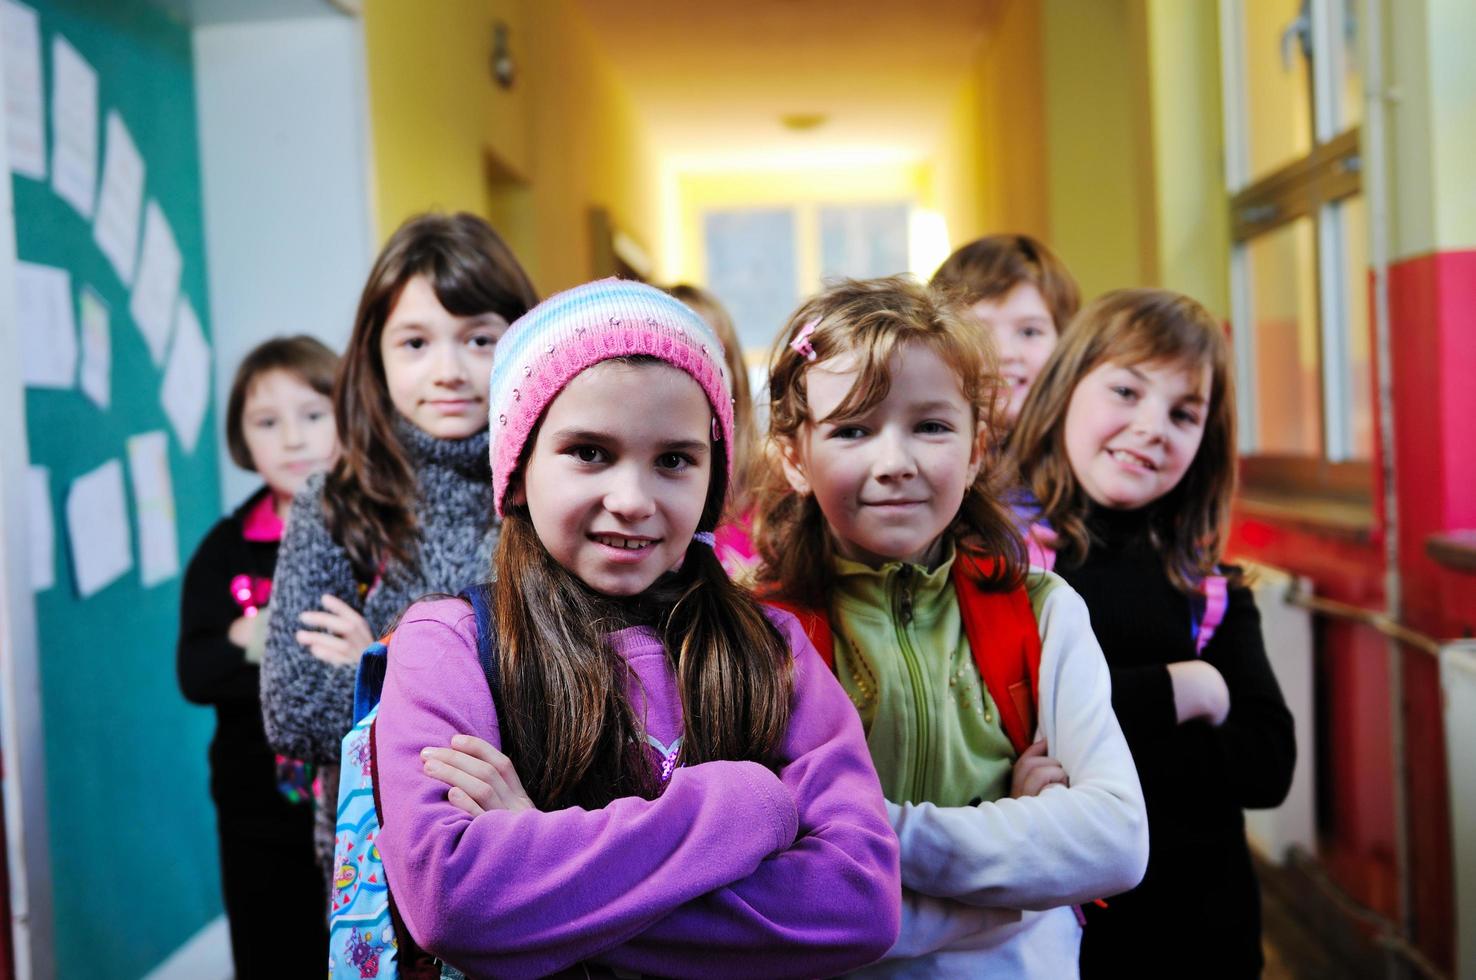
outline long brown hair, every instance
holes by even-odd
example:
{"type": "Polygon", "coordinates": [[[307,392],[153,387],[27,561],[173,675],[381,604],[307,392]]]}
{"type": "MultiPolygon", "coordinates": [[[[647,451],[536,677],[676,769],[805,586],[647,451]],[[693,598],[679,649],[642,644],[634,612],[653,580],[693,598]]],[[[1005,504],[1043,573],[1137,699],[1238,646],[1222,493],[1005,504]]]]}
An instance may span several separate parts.
{"type": "MultiPolygon", "coordinates": [[[[680,760],[689,765],[718,760],[749,760],[771,765],[788,727],[793,683],[791,650],[754,598],[729,580],[709,545],[693,541],[679,570],[665,575],[638,597],[622,599],[599,595],[554,560],[537,536],[526,505],[506,506],[497,553],[494,595],[505,718],[501,718],[508,754],[537,808],[600,807],[623,795],[655,796],[661,788],[642,761],[639,724],[626,694],[628,666],[608,642],[608,633],[632,624],[655,627],[676,673],[684,726],[680,760]]],[[[727,485],[724,444],[714,442],[708,497],[697,528],[711,532],[721,518],[727,485]]],[[[518,481],[539,433],[535,430],[525,446],[514,481],[518,481]]]]}
{"type": "Polygon", "coordinates": [[[334,392],[336,423],[343,454],[326,478],[323,505],[327,526],[334,539],[344,547],[357,574],[367,582],[387,560],[414,561],[415,518],[411,506],[416,490],[416,476],[395,429],[395,412],[389,396],[380,346],[382,331],[407,282],[418,275],[426,277],[443,307],[455,316],[470,316],[494,312],[510,323],[538,302],[533,286],[507,245],[485,221],[468,213],[448,215],[430,213],[410,218],[389,238],[367,278],[334,392]]]}
{"type": "MultiPolygon", "coordinates": [[[[834,578],[832,537],[815,497],[792,490],[777,461],[781,451],[792,448],[803,426],[822,421],[836,421],[862,415],[886,398],[890,385],[889,360],[907,344],[925,345],[956,370],[964,396],[975,412],[976,434],[1002,431],[1003,390],[989,339],[962,319],[961,312],[938,293],[904,276],[862,281],[842,280],[806,302],[794,313],[776,341],[770,360],[770,438],[775,444],[758,499],[755,539],[763,563],[759,573],[760,587],[799,604],[819,608],[827,604],[834,578]],[[827,420],[812,419],[807,399],[806,373],[811,362],[789,346],[798,332],[814,324],[808,338],[818,364],[846,352],[857,357],[859,372],[856,384],[827,420]]],[[[1003,500],[1002,468],[995,465],[992,448],[966,491],[956,519],[948,530],[957,548],[983,561],[989,588],[1013,588],[1022,581],[1027,565],[1023,541],[1003,500]]]]}
{"type": "Polygon", "coordinates": [[[1202,305],[1185,295],[1163,289],[1125,289],[1106,293],[1083,310],[1031,389],[1007,444],[1007,452],[1044,517],[1058,536],[1058,554],[1067,564],[1084,561],[1092,543],[1084,519],[1092,503],[1071,468],[1065,446],[1065,420],[1072,396],[1083,377],[1105,362],[1129,365],[1158,361],[1184,365],[1191,371],[1210,366],[1211,388],[1204,432],[1198,451],[1180,482],[1151,506],[1150,531],[1154,547],[1162,554],[1166,572],[1179,590],[1192,594],[1200,578],[1213,572],[1220,558],[1235,485],[1235,400],[1229,344],[1220,325],[1202,305]]]}
{"type": "Polygon", "coordinates": [[[931,285],[948,293],[964,304],[1003,297],[1021,283],[1030,283],[1037,289],[1052,317],[1058,335],[1063,334],[1080,307],[1080,288],[1062,260],[1043,242],[1025,234],[1001,234],[980,238],[956,249],[932,276],[931,285]]]}
{"type": "Polygon", "coordinates": [[[733,465],[734,481],[729,498],[729,507],[735,517],[741,517],[751,506],[753,450],[757,440],[754,419],[754,409],[742,347],[730,315],[713,293],[691,284],[680,283],[669,288],[668,292],[701,316],[713,330],[723,345],[734,401],[734,442],[733,465]]]}

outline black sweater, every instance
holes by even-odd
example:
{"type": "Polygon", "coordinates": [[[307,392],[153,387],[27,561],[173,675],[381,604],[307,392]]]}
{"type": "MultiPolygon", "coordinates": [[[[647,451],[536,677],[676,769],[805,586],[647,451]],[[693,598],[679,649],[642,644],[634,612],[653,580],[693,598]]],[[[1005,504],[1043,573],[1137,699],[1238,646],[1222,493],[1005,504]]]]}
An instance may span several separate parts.
{"type": "Polygon", "coordinates": [[[229,592],[231,579],[240,574],[271,579],[277,558],[278,543],[249,541],[243,537],[243,519],[268,491],[264,487],[231,515],[218,522],[201,543],[190,562],[183,585],[177,660],[178,679],[184,696],[193,703],[215,706],[218,724],[210,749],[212,795],[223,818],[281,812],[283,802],[276,788],[275,755],[267,746],[262,720],[258,666],[245,661],[245,651],[227,639],[227,630],[243,612],[229,592]]]}
{"type": "Polygon", "coordinates": [[[1202,656],[1223,675],[1230,694],[1230,715],[1218,728],[1200,720],[1178,725],[1167,664],[1196,659],[1189,598],[1174,588],[1148,538],[1148,511],[1123,512],[1098,509],[1087,520],[1094,541],[1084,563],[1058,563],[1057,571],[1082,595],[1111,671],[1114,707],[1132,751],[1144,789],[1150,828],[1150,858],[1144,881],[1133,891],[1109,900],[1107,910],[1090,906],[1081,955],[1084,975],[1180,973],[1186,975],[1255,976],[1261,969],[1259,892],[1245,839],[1242,808],[1276,807],[1289,791],[1296,751],[1292,720],[1266,656],[1257,608],[1247,587],[1230,588],[1226,614],[1202,656]]]}

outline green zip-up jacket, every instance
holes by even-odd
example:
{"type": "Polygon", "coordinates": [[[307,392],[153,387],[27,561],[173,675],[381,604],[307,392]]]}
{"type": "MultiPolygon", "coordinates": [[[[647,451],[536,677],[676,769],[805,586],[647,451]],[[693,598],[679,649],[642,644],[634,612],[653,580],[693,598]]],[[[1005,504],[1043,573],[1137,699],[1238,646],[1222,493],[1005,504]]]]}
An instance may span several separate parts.
{"type": "Polygon", "coordinates": [[[935,569],[896,561],[877,568],[836,558],[837,585],[832,604],[836,674],[860,714],[885,796],[895,802],[929,802],[946,807],[995,800],[1008,793],[1016,753],[1001,725],[994,701],[981,679],[965,634],[952,574],[953,550],[935,569]]]}

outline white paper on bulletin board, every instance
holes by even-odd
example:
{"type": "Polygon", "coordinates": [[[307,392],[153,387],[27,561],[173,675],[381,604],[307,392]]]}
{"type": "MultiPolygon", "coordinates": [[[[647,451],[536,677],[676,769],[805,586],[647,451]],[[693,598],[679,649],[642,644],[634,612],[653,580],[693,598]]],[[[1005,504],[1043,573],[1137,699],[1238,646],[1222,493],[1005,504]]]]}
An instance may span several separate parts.
{"type": "Polygon", "coordinates": [[[132,568],[130,522],[125,503],[122,465],[114,458],[74,480],[69,490],[66,505],[67,532],[77,588],[81,597],[86,598],[96,593],[132,568]]]}
{"type": "Polygon", "coordinates": [[[85,286],[79,292],[80,327],[81,341],[80,387],[99,409],[106,410],[110,404],[111,351],[110,310],[105,301],[91,287],[85,286]]]}
{"type": "Polygon", "coordinates": [[[3,36],[3,52],[7,147],[10,170],[16,174],[34,179],[45,179],[46,173],[40,33],[37,14],[32,8],[9,0],[0,0],[0,32],[3,36]]]}
{"type": "Polygon", "coordinates": [[[137,274],[130,300],[130,311],[134,321],[144,338],[155,366],[163,365],[178,296],[182,269],[182,256],[166,217],[156,201],[150,200],[145,208],[144,229],[137,274]]]}
{"type": "Polygon", "coordinates": [[[178,575],[179,565],[175,502],[169,465],[168,438],[163,429],[131,436],[127,441],[128,458],[138,527],[141,584],[146,588],[178,575]]]}
{"type": "Polygon", "coordinates": [[[210,398],[210,350],[197,315],[187,298],[182,297],[179,302],[173,341],[162,384],[161,401],[166,414],[185,452],[193,454],[210,398]]]}
{"type": "Polygon", "coordinates": [[[64,269],[17,260],[14,267],[15,320],[20,351],[23,383],[28,387],[51,388],[72,388],[75,382],[77,358],[76,320],[73,306],[70,271],[64,269]]]}
{"type": "Polygon", "coordinates": [[[52,170],[52,186],[57,195],[71,204],[84,219],[92,220],[97,179],[98,141],[98,77],[95,70],[64,37],[56,35],[52,44],[53,89],[51,102],[53,143],[52,170]]]}
{"type": "Polygon", "coordinates": [[[45,467],[32,465],[28,469],[27,499],[29,519],[27,531],[30,544],[30,564],[32,589],[37,592],[51,588],[55,583],[55,534],[51,506],[49,470],[45,467]]]}
{"type": "Polygon", "coordinates": [[[104,158],[101,183],[93,229],[94,240],[110,262],[125,286],[131,286],[134,278],[138,244],[139,226],[145,171],[144,162],[121,116],[115,111],[110,111],[106,121],[104,158]]]}

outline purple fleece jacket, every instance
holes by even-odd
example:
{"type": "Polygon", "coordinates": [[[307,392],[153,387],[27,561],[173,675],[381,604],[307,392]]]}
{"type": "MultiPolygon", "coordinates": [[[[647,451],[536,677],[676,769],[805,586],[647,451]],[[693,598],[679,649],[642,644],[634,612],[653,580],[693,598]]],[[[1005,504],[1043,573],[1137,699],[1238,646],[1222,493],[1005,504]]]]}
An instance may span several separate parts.
{"type": "MultiPolygon", "coordinates": [[[[447,786],[423,773],[419,751],[426,746],[446,746],[454,733],[469,733],[501,745],[496,714],[476,656],[474,615],[460,600],[434,600],[412,606],[394,634],[376,733],[383,823],[379,847],[397,905],[417,943],[473,976],[536,976],[590,960],[617,969],[673,976],[831,976],[876,961],[898,936],[900,893],[898,848],[855,709],[790,614],[769,612],[796,655],[791,720],[781,748],[779,776],[755,762],[722,761],[678,768],[659,799],[621,798],[599,810],[488,812],[474,818],[447,802],[447,786]]],[[[669,747],[683,731],[676,681],[658,637],[644,628],[614,633],[610,641],[632,667],[631,701],[653,739],[669,747]]]]}

